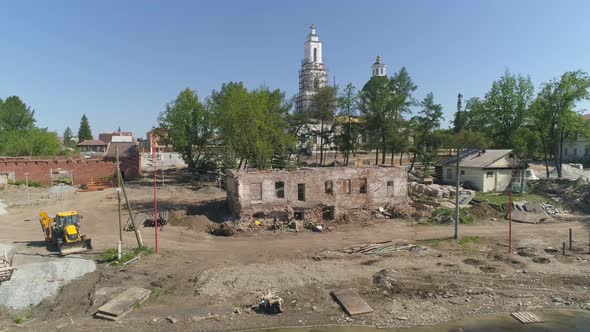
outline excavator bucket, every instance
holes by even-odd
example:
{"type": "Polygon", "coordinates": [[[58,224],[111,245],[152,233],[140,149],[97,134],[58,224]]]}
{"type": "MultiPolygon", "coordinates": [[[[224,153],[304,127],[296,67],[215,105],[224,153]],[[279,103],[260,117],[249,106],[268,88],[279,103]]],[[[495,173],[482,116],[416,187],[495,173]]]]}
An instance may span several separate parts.
{"type": "Polygon", "coordinates": [[[61,256],[62,256],[89,251],[92,250],[91,239],[87,239],[83,238],[81,241],[69,242],[70,243],[62,242],[58,244],[58,248],[61,256]]]}

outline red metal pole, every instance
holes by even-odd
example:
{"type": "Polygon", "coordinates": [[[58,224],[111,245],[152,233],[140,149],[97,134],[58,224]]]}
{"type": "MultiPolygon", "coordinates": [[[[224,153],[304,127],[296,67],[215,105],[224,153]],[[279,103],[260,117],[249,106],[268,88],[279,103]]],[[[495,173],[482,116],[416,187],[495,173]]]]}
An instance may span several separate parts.
{"type": "Polygon", "coordinates": [[[157,164],[156,151],[154,147],[155,140],[152,136],[152,160],[154,168],[154,216],[155,238],[155,249],[156,255],[159,251],[158,240],[158,222],[157,199],[157,164]]]}
{"type": "Polygon", "coordinates": [[[509,253],[512,253],[512,199],[513,189],[514,167],[515,155],[513,151],[512,156],[512,162],[511,177],[510,182],[509,203],[508,211],[509,216],[509,253]]]}

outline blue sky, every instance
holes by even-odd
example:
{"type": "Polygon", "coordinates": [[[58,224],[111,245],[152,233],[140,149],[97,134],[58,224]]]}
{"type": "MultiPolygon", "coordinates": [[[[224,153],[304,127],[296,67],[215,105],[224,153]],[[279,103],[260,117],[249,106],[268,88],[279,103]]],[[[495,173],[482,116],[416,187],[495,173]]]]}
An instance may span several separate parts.
{"type": "MultiPolygon", "coordinates": [[[[315,23],[331,80],[342,86],[349,82],[360,88],[369,78],[370,66],[378,54],[382,56],[390,75],[404,65],[418,86],[416,97],[422,98],[430,91],[443,106],[447,125],[455,109],[457,92],[467,97],[484,95],[505,70],[530,75],[536,87],[568,70],[590,71],[590,1],[438,1],[434,0],[394,1],[268,1],[258,0],[226,1],[37,1],[0,1],[0,99],[17,94],[36,111],[38,125],[62,132],[67,125],[77,132],[80,116],[87,113],[94,133],[116,130],[118,126],[141,137],[157,122],[157,115],[182,89],[189,87],[198,91],[203,98],[227,81],[242,81],[251,89],[262,85],[283,90],[290,97],[298,91],[298,72],[309,24],[315,23]]],[[[579,108],[590,108],[586,102],[579,108]]]]}

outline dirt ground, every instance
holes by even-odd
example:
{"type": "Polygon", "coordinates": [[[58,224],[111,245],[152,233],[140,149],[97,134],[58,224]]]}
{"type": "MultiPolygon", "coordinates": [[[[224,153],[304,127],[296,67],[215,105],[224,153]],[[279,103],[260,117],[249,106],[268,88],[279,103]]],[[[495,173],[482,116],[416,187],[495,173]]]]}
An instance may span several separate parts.
{"type": "MultiPolygon", "coordinates": [[[[507,254],[507,222],[487,220],[459,227],[462,241],[451,241],[453,227],[449,225],[428,225],[384,219],[338,225],[329,232],[308,232],[266,231],[242,233],[232,237],[218,237],[208,234],[209,228],[227,219],[223,207],[224,193],[210,188],[198,190],[185,183],[171,181],[158,191],[160,207],[179,211],[179,216],[159,233],[160,253],[144,257],[124,267],[100,263],[102,251],[116,247],[118,236],[117,200],[114,189],[65,195],[63,209],[76,209],[84,216],[82,232],[92,238],[94,250],[81,256],[99,261],[97,270],[65,286],[58,295],[30,309],[31,319],[18,328],[15,319],[26,312],[0,308],[0,330],[70,331],[83,329],[112,330],[179,330],[220,331],[269,328],[279,326],[339,325],[406,326],[432,324],[464,317],[491,313],[562,308],[590,308],[590,258],[588,244],[590,218],[581,215],[578,221],[546,224],[513,224],[514,247],[525,247],[517,253],[507,254]],[[118,323],[93,318],[95,310],[115,294],[133,285],[153,290],[150,298],[118,323]],[[347,317],[330,295],[331,290],[354,288],[375,311],[369,314],[347,317]],[[379,254],[346,254],[338,250],[364,243],[390,240],[412,243],[419,246],[413,249],[379,254]],[[277,315],[260,314],[251,309],[259,303],[259,295],[270,289],[284,300],[284,313],[277,315]],[[548,247],[561,248],[562,241],[567,241],[569,227],[573,230],[576,247],[565,256],[544,251],[548,247]],[[168,316],[175,317],[176,324],[166,320],[168,316]]],[[[45,198],[36,200],[34,206],[10,205],[7,214],[0,216],[0,242],[14,244],[17,248],[14,261],[16,265],[49,257],[38,221],[38,213],[45,209],[50,215],[62,209],[60,199],[45,198]]],[[[128,192],[134,211],[150,212],[154,196],[148,180],[129,184],[128,192]]],[[[154,228],[141,228],[145,244],[154,249],[154,228]]],[[[124,247],[134,247],[134,232],[124,232],[124,247]]],[[[0,201],[10,195],[14,203],[16,192],[0,193],[0,201]]]]}

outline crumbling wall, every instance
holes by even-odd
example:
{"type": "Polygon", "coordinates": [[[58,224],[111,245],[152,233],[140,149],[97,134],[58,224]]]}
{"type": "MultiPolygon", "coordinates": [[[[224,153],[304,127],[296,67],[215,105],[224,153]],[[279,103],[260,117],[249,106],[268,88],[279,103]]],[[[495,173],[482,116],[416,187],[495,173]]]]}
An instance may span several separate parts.
{"type": "Polygon", "coordinates": [[[271,216],[278,219],[289,218],[303,219],[316,218],[332,219],[341,217],[348,214],[362,214],[362,211],[372,210],[380,206],[405,202],[407,197],[407,176],[405,170],[400,167],[371,167],[341,167],[305,168],[289,171],[279,171],[275,170],[263,171],[228,171],[228,205],[234,216],[241,218],[271,216]]]}

